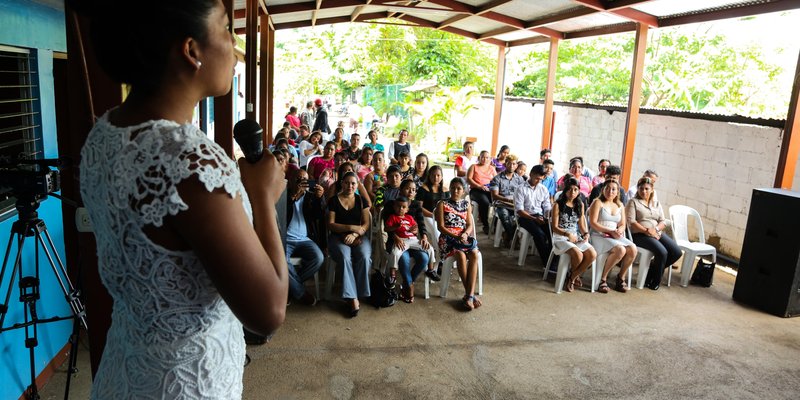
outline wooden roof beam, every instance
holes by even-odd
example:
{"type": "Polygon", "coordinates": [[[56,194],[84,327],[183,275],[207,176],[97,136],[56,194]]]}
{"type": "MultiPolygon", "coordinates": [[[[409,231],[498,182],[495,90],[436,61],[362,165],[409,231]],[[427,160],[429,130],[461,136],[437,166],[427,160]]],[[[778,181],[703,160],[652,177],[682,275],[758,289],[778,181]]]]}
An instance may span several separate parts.
{"type": "Polygon", "coordinates": [[[496,8],[508,3],[513,0],[495,0],[485,5],[480,7],[476,13],[472,14],[463,14],[454,16],[440,23],[437,29],[442,29],[464,19],[468,18],[472,16],[479,16],[489,12],[496,8]]]}
{"type": "Polygon", "coordinates": [[[656,16],[639,11],[630,7],[631,5],[641,3],[642,1],[637,2],[633,1],[628,1],[625,6],[620,6],[616,4],[618,2],[610,3],[617,7],[608,7],[608,1],[598,0],[571,0],[575,2],[598,11],[613,14],[627,19],[631,21],[643,23],[651,27],[659,27],[659,22],[656,16]]]}
{"type": "Polygon", "coordinates": [[[366,0],[366,1],[365,5],[356,7],[354,11],[351,15],[350,18],[351,22],[352,22],[356,21],[358,17],[363,11],[366,6],[370,4],[372,0],[366,0]]]}

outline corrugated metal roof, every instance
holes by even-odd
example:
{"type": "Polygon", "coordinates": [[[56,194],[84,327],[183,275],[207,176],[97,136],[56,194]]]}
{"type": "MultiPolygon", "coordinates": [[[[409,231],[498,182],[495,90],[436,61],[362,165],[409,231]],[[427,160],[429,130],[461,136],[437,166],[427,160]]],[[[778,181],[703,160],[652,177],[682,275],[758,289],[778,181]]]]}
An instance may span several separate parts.
{"type": "MultiPolygon", "coordinates": [[[[260,14],[268,14],[273,27],[277,30],[346,22],[379,23],[402,23],[446,31],[497,45],[510,47],[548,41],[552,38],[568,39],[635,30],[636,22],[655,27],[669,26],[754,15],[800,8],[800,0],[752,0],[748,1],[714,0],[440,0],[414,1],[382,0],[258,0],[260,14]]],[[[235,31],[244,34],[246,0],[234,0],[235,31]]]]}

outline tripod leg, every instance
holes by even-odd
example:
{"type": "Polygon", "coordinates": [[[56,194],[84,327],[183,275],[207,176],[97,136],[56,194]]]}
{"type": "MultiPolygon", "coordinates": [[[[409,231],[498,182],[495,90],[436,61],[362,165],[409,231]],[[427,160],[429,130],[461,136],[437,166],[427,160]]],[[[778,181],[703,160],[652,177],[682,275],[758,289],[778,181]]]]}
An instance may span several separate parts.
{"type": "Polygon", "coordinates": [[[3,303],[0,307],[0,332],[2,331],[5,318],[7,314],[10,297],[13,287],[18,268],[21,270],[21,250],[24,243],[24,235],[10,235],[9,240],[4,259],[2,270],[0,270],[0,282],[2,282],[4,277],[8,259],[13,241],[15,237],[19,240],[17,249],[18,249],[13,268],[11,272],[11,276],[9,280],[7,292],[3,303]]]}
{"type": "Polygon", "coordinates": [[[71,282],[64,266],[43,220],[37,225],[36,234],[36,238],[43,248],[50,265],[66,299],[70,306],[75,317],[79,319],[83,327],[88,330],[85,318],[85,310],[79,299],[75,290],[71,282]],[[41,232],[46,237],[49,247],[45,243],[42,237],[41,232]],[[57,268],[53,258],[58,262],[57,268]]]}
{"type": "Polygon", "coordinates": [[[75,315],[73,322],[73,330],[70,339],[70,355],[69,359],[65,389],[64,399],[68,400],[72,374],[79,372],[76,366],[77,362],[77,358],[79,335],[79,319],[75,315]]]}

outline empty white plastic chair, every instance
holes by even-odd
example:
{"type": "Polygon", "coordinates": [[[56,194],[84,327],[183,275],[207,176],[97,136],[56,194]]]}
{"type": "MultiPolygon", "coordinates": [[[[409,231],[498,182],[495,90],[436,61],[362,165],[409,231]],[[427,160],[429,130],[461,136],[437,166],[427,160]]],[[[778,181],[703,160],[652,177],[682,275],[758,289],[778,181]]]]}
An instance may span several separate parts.
{"type": "Polygon", "coordinates": [[[696,257],[706,255],[712,255],[712,262],[716,262],[716,248],[705,243],[705,238],[702,220],[698,212],[694,209],[690,207],[682,205],[674,205],[669,208],[670,219],[672,220],[672,229],[676,243],[684,252],[683,260],[681,268],[681,286],[686,287],[689,282],[696,257]],[[688,225],[689,218],[694,218],[698,234],[698,242],[693,242],[689,240],[688,225]]]}

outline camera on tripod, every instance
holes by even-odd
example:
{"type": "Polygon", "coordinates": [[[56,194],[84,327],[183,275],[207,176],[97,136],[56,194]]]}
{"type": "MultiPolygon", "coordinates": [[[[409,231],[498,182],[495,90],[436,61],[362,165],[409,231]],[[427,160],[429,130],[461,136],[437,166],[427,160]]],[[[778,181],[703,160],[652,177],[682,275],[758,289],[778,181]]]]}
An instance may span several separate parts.
{"type": "Polygon", "coordinates": [[[20,201],[31,202],[31,201],[40,202],[49,195],[61,189],[60,172],[50,167],[59,167],[65,165],[65,159],[24,159],[4,157],[0,157],[0,195],[6,198],[15,197],[20,201]]]}

